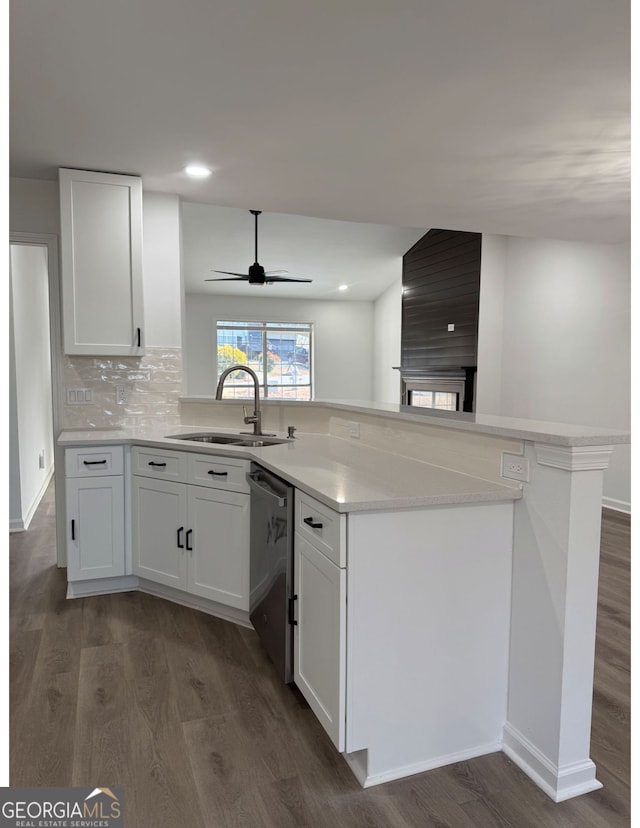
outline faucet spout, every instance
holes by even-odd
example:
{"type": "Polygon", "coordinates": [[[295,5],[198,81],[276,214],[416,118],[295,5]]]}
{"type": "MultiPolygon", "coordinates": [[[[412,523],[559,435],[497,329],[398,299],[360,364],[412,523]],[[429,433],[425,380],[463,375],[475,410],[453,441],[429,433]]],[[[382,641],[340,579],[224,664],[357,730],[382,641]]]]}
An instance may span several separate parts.
{"type": "Polygon", "coordinates": [[[219,379],[216,391],[216,399],[221,401],[223,393],[224,384],[229,374],[235,371],[243,371],[249,374],[253,381],[254,385],[254,410],[253,415],[247,415],[246,411],[246,407],[243,407],[245,424],[253,424],[253,435],[262,436],[261,423],[261,419],[262,415],[260,407],[259,386],[259,380],[257,374],[247,366],[238,364],[230,367],[224,370],[219,379]]]}

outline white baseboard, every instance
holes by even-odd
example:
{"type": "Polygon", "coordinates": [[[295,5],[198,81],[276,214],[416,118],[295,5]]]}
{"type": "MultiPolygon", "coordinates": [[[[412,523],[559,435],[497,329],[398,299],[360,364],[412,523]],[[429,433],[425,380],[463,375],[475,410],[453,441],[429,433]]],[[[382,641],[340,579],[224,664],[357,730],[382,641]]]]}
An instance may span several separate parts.
{"type": "Polygon", "coordinates": [[[514,727],[508,723],[504,726],[503,739],[503,752],[519,767],[556,803],[602,788],[602,784],[595,778],[596,768],[594,763],[589,759],[567,765],[559,768],[514,727]]]}
{"type": "Polygon", "coordinates": [[[11,518],[9,524],[9,533],[27,531],[37,509],[54,474],[54,467],[52,464],[46,473],[40,488],[25,513],[18,518],[11,518]]]}
{"type": "Polygon", "coordinates": [[[129,576],[113,577],[97,579],[92,579],[70,582],[68,584],[66,597],[70,599],[137,590],[139,589],[138,577],[131,575],[129,576]]]}
{"type": "Polygon", "coordinates": [[[627,514],[631,514],[631,503],[626,501],[618,500],[613,498],[603,497],[602,502],[602,507],[627,514]]]}
{"type": "Polygon", "coordinates": [[[85,597],[138,590],[206,613],[222,619],[251,629],[248,612],[230,607],[162,585],[153,582],[134,575],[125,576],[76,581],[68,583],[67,594],[68,599],[85,597]]]}
{"type": "Polygon", "coordinates": [[[198,610],[230,622],[253,629],[252,625],[249,620],[249,612],[225,606],[210,600],[141,578],[139,578],[139,589],[146,593],[175,602],[193,609],[198,610]]]}
{"type": "Polygon", "coordinates": [[[454,753],[432,758],[426,761],[398,767],[375,773],[369,773],[365,767],[363,754],[367,751],[359,751],[353,754],[343,754],[344,758],[363,788],[367,788],[459,762],[500,751],[503,745],[499,740],[454,753]]]}

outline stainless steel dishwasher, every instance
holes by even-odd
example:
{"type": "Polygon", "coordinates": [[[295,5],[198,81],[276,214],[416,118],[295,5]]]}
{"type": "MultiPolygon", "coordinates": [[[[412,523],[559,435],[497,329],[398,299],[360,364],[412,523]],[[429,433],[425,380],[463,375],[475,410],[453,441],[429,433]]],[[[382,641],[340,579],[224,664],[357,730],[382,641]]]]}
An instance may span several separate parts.
{"type": "Polygon", "coordinates": [[[252,462],[247,478],[251,490],[250,547],[250,620],[278,671],[286,683],[293,681],[293,639],[292,632],[293,600],[293,487],[285,481],[252,462]]]}

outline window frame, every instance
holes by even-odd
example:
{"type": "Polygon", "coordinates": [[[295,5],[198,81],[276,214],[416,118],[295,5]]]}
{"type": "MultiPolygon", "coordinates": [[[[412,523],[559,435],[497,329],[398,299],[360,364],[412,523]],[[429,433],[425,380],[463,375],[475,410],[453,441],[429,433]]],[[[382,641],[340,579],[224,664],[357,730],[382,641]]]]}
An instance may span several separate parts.
{"type": "MultiPolygon", "coordinates": [[[[297,382],[289,384],[268,382],[268,361],[262,358],[262,370],[257,370],[252,364],[246,364],[258,375],[260,396],[262,400],[304,402],[311,402],[314,398],[314,322],[301,320],[291,321],[238,318],[226,316],[222,319],[213,319],[213,338],[214,372],[216,386],[222,371],[219,366],[218,353],[219,342],[218,335],[220,331],[241,331],[248,336],[251,331],[261,333],[261,354],[269,353],[268,342],[269,335],[279,332],[298,333],[308,336],[307,357],[309,371],[308,382],[297,382]],[[309,399],[290,398],[281,396],[271,396],[268,392],[287,388],[294,390],[309,388],[309,399]]],[[[246,388],[245,384],[227,380],[224,388],[246,388]]],[[[223,397],[223,399],[245,399],[241,397],[223,397]]],[[[228,343],[237,348],[237,344],[228,343]]]]}

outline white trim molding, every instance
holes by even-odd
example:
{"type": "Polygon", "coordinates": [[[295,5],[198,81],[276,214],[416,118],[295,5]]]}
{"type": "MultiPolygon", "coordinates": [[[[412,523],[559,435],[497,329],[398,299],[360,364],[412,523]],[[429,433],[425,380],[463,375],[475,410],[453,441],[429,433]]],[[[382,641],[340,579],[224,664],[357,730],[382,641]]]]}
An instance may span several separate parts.
{"type": "Polygon", "coordinates": [[[368,750],[364,750],[342,754],[357,780],[359,781],[363,788],[371,787],[404,778],[448,765],[468,760],[500,751],[502,747],[501,741],[493,741],[488,743],[446,755],[435,757],[425,761],[401,766],[376,773],[370,773],[368,769],[368,750]]]}
{"type": "Polygon", "coordinates": [[[613,450],[613,445],[599,446],[559,446],[535,442],[534,445],[537,462],[542,465],[548,466],[571,472],[577,471],[602,470],[608,468],[610,456],[613,450]]]}
{"type": "Polygon", "coordinates": [[[46,474],[38,492],[35,496],[31,504],[19,518],[14,518],[10,519],[9,529],[10,533],[19,532],[28,530],[30,524],[49,484],[54,474],[54,466],[52,464],[46,474]]]}
{"type": "Polygon", "coordinates": [[[603,497],[603,503],[602,501],[603,508],[605,508],[629,515],[631,514],[631,503],[627,501],[623,501],[615,498],[603,497]]]}
{"type": "Polygon", "coordinates": [[[513,726],[506,722],[503,734],[503,751],[520,768],[556,803],[602,788],[602,783],[597,780],[595,764],[589,759],[559,767],[550,760],[513,726]]]}

